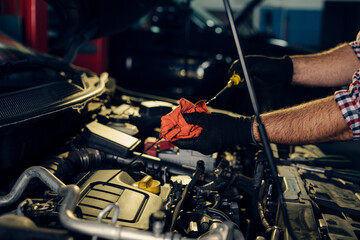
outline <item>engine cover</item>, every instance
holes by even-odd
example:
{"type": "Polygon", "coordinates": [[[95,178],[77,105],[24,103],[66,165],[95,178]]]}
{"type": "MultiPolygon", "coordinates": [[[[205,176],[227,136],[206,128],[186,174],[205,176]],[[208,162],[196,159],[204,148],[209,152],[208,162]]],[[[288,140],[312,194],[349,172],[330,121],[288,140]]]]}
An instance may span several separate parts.
{"type": "MultiPolygon", "coordinates": [[[[164,203],[168,198],[170,191],[170,186],[166,184],[160,187],[160,194],[158,195],[151,193],[135,187],[131,186],[135,181],[128,173],[124,172],[117,174],[120,170],[100,170],[87,177],[87,180],[83,180],[84,184],[81,185],[81,197],[78,203],[78,205],[82,211],[83,217],[85,219],[96,221],[97,217],[101,210],[111,203],[115,202],[119,204],[120,210],[117,223],[119,225],[141,229],[149,229],[149,217],[155,212],[162,209],[164,203]]],[[[105,215],[103,221],[106,222],[111,222],[114,210],[112,210],[105,215]]]]}

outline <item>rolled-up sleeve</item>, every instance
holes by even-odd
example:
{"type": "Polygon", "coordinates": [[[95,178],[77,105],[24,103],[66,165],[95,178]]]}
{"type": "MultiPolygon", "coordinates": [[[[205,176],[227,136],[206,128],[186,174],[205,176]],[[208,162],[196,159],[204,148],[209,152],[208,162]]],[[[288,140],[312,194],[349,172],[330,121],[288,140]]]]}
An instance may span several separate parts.
{"type": "MultiPolygon", "coordinates": [[[[353,132],[353,140],[360,140],[360,96],[359,92],[360,84],[360,69],[354,73],[352,78],[352,82],[347,90],[342,90],[335,92],[334,97],[347,124],[353,132]]],[[[360,41],[355,41],[350,43],[355,53],[360,61],[360,41]]]]}

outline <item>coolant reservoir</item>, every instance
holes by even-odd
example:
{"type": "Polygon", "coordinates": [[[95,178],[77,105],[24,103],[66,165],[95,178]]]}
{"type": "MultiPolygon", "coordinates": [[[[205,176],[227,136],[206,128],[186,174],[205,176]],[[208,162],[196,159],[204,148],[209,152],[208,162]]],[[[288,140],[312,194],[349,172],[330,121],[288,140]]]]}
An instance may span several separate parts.
{"type": "Polygon", "coordinates": [[[136,135],[139,131],[137,127],[136,126],[129,123],[129,116],[124,114],[114,114],[109,116],[109,122],[107,123],[107,127],[108,126],[119,131],[126,133],[132,136],[136,135]]]}

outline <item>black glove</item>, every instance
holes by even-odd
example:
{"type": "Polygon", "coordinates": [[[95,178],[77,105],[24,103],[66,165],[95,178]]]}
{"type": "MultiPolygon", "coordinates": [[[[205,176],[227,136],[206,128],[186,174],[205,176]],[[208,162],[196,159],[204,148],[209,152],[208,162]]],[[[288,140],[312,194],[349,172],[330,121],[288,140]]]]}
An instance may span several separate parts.
{"type": "Polygon", "coordinates": [[[239,144],[242,145],[248,145],[253,141],[252,134],[251,117],[242,116],[240,117],[232,117],[228,115],[219,113],[210,113],[212,114],[194,112],[196,113],[182,114],[187,123],[201,126],[203,129],[201,133],[198,137],[190,139],[184,139],[175,141],[172,143],[180,148],[195,150],[207,155],[239,144]]]}
{"type": "MultiPolygon", "coordinates": [[[[248,72],[250,76],[255,82],[269,85],[276,84],[290,84],[292,80],[293,74],[293,62],[289,56],[285,56],[281,58],[277,58],[269,57],[258,55],[250,55],[246,56],[245,60],[248,72]]],[[[235,73],[239,75],[242,79],[244,76],[240,61],[234,61],[229,70],[229,78],[235,73]]]]}

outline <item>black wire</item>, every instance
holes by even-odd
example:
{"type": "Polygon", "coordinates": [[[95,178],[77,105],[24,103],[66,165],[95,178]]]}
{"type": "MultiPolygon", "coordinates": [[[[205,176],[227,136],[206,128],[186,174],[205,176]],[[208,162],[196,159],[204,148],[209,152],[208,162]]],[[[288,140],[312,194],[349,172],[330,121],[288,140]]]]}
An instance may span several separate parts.
{"type": "MultiPolygon", "coordinates": [[[[164,136],[157,138],[157,140],[151,145],[140,154],[127,164],[121,169],[116,173],[108,180],[105,182],[108,183],[124,170],[127,169],[128,169],[129,166],[137,160],[144,154],[153,147],[164,138],[162,137],[164,136]]],[[[171,128],[168,133],[172,130],[171,128]]],[[[167,134],[166,132],[165,136],[167,134]]]]}
{"type": "Polygon", "coordinates": [[[178,126],[176,125],[171,128],[163,135],[161,137],[157,138],[155,142],[146,149],[139,155],[132,160],[116,173],[108,180],[105,182],[108,183],[113,179],[125,169],[128,169],[129,166],[137,160],[142,157],[143,153],[144,154],[153,147],[164,138],[165,134],[166,135],[175,128],[178,126]]]}
{"type": "Polygon", "coordinates": [[[209,213],[216,214],[223,218],[224,220],[228,221],[233,222],[228,215],[223,212],[217,209],[212,208],[208,208],[207,211],[209,213]]]}

